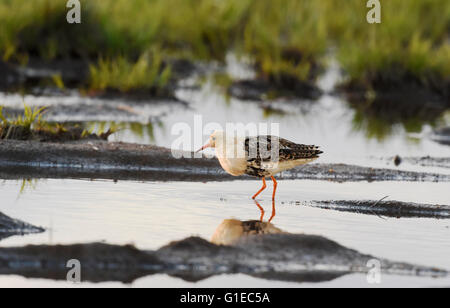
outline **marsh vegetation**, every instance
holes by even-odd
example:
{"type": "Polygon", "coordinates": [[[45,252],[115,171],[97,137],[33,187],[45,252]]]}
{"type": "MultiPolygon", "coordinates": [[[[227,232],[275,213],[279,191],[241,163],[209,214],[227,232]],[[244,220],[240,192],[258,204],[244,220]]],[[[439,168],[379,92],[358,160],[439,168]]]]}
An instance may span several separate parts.
{"type": "Polygon", "coordinates": [[[93,133],[93,129],[87,129],[83,128],[79,125],[70,125],[58,123],[50,123],[41,119],[45,111],[45,108],[32,108],[26,105],[24,105],[24,115],[12,116],[13,117],[4,114],[2,105],[0,108],[0,140],[36,140],[44,142],[54,141],[58,141],[62,142],[67,141],[75,141],[83,139],[107,140],[109,136],[115,132],[114,126],[112,126],[106,131],[101,130],[98,134],[93,133]]]}
{"type": "Polygon", "coordinates": [[[171,76],[170,62],[174,59],[223,61],[228,51],[252,59],[258,77],[278,87],[295,90],[298,83],[313,82],[327,64],[324,55],[333,49],[348,78],[346,84],[348,88],[381,91],[403,85],[419,87],[448,98],[450,68],[448,39],[450,23],[450,3],[445,0],[393,0],[382,3],[381,24],[369,24],[366,20],[367,9],[362,1],[356,0],[342,2],[328,1],[272,1],[238,0],[216,1],[168,0],[134,1],[119,0],[81,1],[82,23],[75,25],[68,24],[65,17],[67,10],[64,2],[44,0],[25,1],[1,1],[0,2],[0,54],[4,61],[24,64],[36,57],[50,61],[66,58],[83,60],[89,68],[88,77],[79,84],[92,90],[116,89],[127,92],[137,88],[155,90],[165,88],[171,76]]]}
{"type": "MultiPolygon", "coordinates": [[[[225,286],[283,286],[272,279],[295,281],[336,279],[335,285],[360,286],[366,275],[350,275],[342,282],[335,273],[316,276],[301,270],[303,265],[312,264],[365,268],[369,254],[390,260],[403,260],[400,269],[409,269],[411,274],[445,275],[440,282],[412,276],[392,282],[394,286],[448,286],[448,271],[437,271],[433,268],[449,269],[448,205],[450,113],[449,85],[450,75],[450,0],[381,0],[381,23],[369,24],[366,18],[368,11],[366,0],[95,0],[81,0],[81,24],[68,24],[66,0],[0,0],[0,227],[5,219],[1,212],[45,228],[47,232],[4,238],[1,250],[6,259],[0,263],[0,285],[18,284],[16,278],[5,274],[24,275],[21,284],[34,283],[32,277],[55,279],[66,278],[66,259],[65,252],[77,250],[88,252],[83,261],[83,280],[129,282],[149,274],[149,266],[161,266],[157,272],[200,282],[209,275],[240,273],[254,277],[223,275],[203,280],[209,288],[212,278],[225,286]],[[270,132],[299,143],[320,145],[325,152],[318,162],[281,173],[282,186],[274,220],[278,227],[259,221],[271,219],[269,195],[262,193],[259,207],[249,198],[258,183],[249,178],[228,176],[216,159],[175,158],[173,150],[190,154],[211,122],[224,127],[228,124],[279,124],[279,130],[270,132]],[[181,145],[175,128],[182,123],[192,140],[181,145]],[[105,276],[103,265],[114,259],[110,266],[123,266],[122,276],[115,271],[105,276]],[[217,246],[205,240],[217,228],[215,235],[233,235],[226,240],[213,236],[212,242],[230,246],[217,246]],[[306,247],[305,243],[320,249],[294,251],[296,258],[285,258],[297,247],[306,247]],[[293,268],[294,272],[266,273],[267,268],[293,268]],[[218,271],[198,271],[198,255],[207,262],[200,264],[218,271]],[[149,258],[147,263],[126,257],[128,253],[149,258]],[[53,274],[38,265],[54,264],[53,274]],[[339,248],[327,238],[357,250],[339,248]],[[234,242],[238,234],[245,234],[245,242],[234,242]],[[249,238],[247,234],[278,233],[249,238]],[[6,262],[23,263],[10,269],[6,262]],[[424,267],[411,267],[407,264],[424,264],[424,267]],[[140,250],[124,244],[135,243],[140,250]]],[[[181,281],[158,275],[137,280],[137,285],[175,285],[181,281]]],[[[45,286],[53,281],[40,279],[36,284],[45,286]]],[[[389,286],[389,275],[383,275],[383,286],[389,286]]]]}

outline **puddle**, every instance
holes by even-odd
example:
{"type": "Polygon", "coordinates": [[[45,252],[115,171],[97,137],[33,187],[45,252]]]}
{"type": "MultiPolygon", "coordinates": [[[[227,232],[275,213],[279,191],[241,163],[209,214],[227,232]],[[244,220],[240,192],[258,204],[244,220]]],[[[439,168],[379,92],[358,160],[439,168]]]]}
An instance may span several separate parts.
{"type": "MultiPolygon", "coordinates": [[[[0,242],[1,247],[14,247],[29,244],[66,244],[100,242],[122,245],[132,243],[140,249],[155,250],[171,241],[182,239],[192,235],[210,239],[224,219],[255,220],[260,219],[260,212],[249,196],[258,188],[257,181],[239,181],[220,183],[150,182],[146,183],[126,182],[62,180],[44,180],[25,188],[21,194],[22,181],[5,181],[0,186],[1,195],[0,212],[49,229],[45,233],[29,235],[25,237],[11,237],[0,242]]],[[[303,233],[323,236],[350,248],[386,259],[446,269],[450,269],[448,240],[450,221],[427,218],[391,218],[381,219],[376,216],[314,208],[296,205],[297,200],[313,201],[318,200],[349,199],[354,200],[377,199],[389,194],[391,199],[434,204],[445,204],[448,200],[448,183],[397,183],[387,182],[365,183],[338,183],[296,180],[279,181],[277,213],[272,222],[278,228],[291,233],[303,233]]],[[[271,207],[270,194],[263,194],[259,203],[266,209],[265,221],[269,218],[271,207]]],[[[449,281],[439,279],[428,285],[442,286],[449,281]]],[[[142,279],[135,282],[152,284],[154,278],[142,279]]],[[[191,285],[185,281],[185,286],[191,285]]]]}

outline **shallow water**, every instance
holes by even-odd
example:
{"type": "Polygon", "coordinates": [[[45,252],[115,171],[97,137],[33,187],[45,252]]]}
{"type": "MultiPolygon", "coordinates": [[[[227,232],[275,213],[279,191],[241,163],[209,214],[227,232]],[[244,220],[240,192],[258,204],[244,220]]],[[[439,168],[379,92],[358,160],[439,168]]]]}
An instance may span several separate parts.
{"type": "MultiPolygon", "coordinates": [[[[429,138],[433,128],[426,123],[418,123],[414,132],[409,132],[400,124],[393,125],[387,132],[378,138],[373,137],[377,127],[365,128],[358,125],[355,112],[342,97],[330,93],[340,78],[338,66],[332,65],[318,83],[325,94],[317,101],[293,100],[280,99],[269,103],[243,101],[225,96],[225,91],[214,83],[214,71],[207,75],[204,82],[200,85],[197,76],[182,81],[182,87],[176,91],[176,97],[189,105],[168,101],[136,101],[96,99],[81,96],[75,92],[69,92],[62,96],[24,96],[0,93],[0,104],[10,108],[23,108],[23,102],[30,106],[47,106],[65,105],[73,108],[52,117],[54,121],[81,122],[90,127],[100,127],[105,131],[113,122],[120,130],[108,140],[152,144],[174,148],[174,141],[181,135],[172,131],[175,124],[185,123],[194,130],[195,126],[205,129],[203,138],[195,136],[185,150],[195,150],[202,146],[211,131],[206,128],[207,124],[215,123],[225,128],[227,123],[258,124],[279,124],[279,135],[299,143],[320,145],[325,153],[320,157],[321,162],[345,163],[379,167],[394,166],[385,160],[396,155],[421,157],[425,156],[450,157],[450,146],[437,143],[429,138]],[[84,105],[90,108],[75,108],[80,105],[84,105]],[[272,110],[267,112],[267,106],[272,110]]],[[[253,75],[248,68],[229,55],[226,69],[228,73],[236,78],[246,78],[253,75]]],[[[433,172],[438,170],[405,164],[400,167],[404,169],[433,172]]],[[[440,126],[450,125],[448,113],[440,119],[440,126]]],[[[448,168],[438,172],[449,172],[448,168]]]]}
{"type": "MultiPolygon", "coordinates": [[[[216,228],[226,218],[236,218],[242,220],[259,219],[260,212],[249,196],[260,185],[254,181],[240,181],[221,183],[174,183],[96,182],[77,180],[47,180],[36,182],[34,188],[28,188],[20,195],[21,182],[13,181],[4,182],[0,187],[2,198],[0,211],[10,216],[51,229],[41,234],[12,237],[2,241],[1,246],[15,246],[29,244],[63,244],[100,241],[116,244],[132,243],[142,249],[156,249],[172,241],[195,235],[210,239],[216,228]]],[[[319,209],[297,205],[295,201],[341,199],[376,199],[388,194],[392,200],[398,200],[442,204],[448,202],[448,183],[339,183],[315,181],[286,180],[280,181],[277,203],[277,214],[272,222],[282,230],[290,232],[322,235],[343,245],[374,256],[404,262],[450,269],[450,220],[441,220],[421,218],[411,218],[397,219],[319,209]]],[[[266,210],[265,220],[269,218],[271,213],[270,192],[262,195],[260,203],[266,210]]],[[[431,286],[448,284],[448,279],[424,280],[423,284],[431,286]]],[[[137,280],[134,285],[154,285],[156,276],[137,280]]],[[[412,278],[410,286],[421,284],[416,278],[412,278]]],[[[286,282],[272,282],[271,286],[284,286],[286,282]]],[[[230,281],[221,276],[224,285],[230,285],[230,281]]],[[[220,285],[221,277],[210,278],[220,285]]],[[[192,286],[192,283],[177,281],[181,285],[192,286]]],[[[358,279],[346,282],[358,286],[358,279]]],[[[407,285],[408,279],[398,278],[407,285]]],[[[39,280],[41,284],[46,284],[46,280],[39,280]]],[[[167,278],[168,282],[176,278],[167,278]]]]}
{"type": "MultiPolygon", "coordinates": [[[[104,241],[114,244],[134,243],[140,249],[156,249],[172,241],[196,234],[209,240],[218,225],[226,218],[235,218],[242,220],[259,219],[260,212],[250,197],[260,186],[256,181],[239,181],[220,183],[146,182],[148,183],[71,180],[41,180],[26,186],[24,192],[20,193],[22,181],[0,181],[0,211],[7,215],[49,229],[43,234],[11,237],[0,242],[0,246],[9,246],[104,241]]],[[[354,122],[355,112],[339,97],[326,94],[317,102],[279,101],[271,103],[270,107],[278,112],[266,112],[258,102],[244,102],[227,97],[209,80],[199,89],[187,87],[176,92],[178,98],[189,103],[189,108],[164,104],[113,102],[112,106],[131,105],[136,113],[124,118],[113,113],[99,118],[65,114],[59,120],[92,122],[101,125],[100,121],[125,122],[123,129],[111,137],[109,141],[120,141],[155,144],[170,147],[178,136],[171,132],[173,125],[183,121],[192,127],[196,115],[201,115],[203,124],[215,122],[225,127],[226,122],[257,123],[279,123],[281,136],[298,142],[321,145],[324,152],[319,162],[349,163],[373,167],[395,168],[389,158],[398,154],[404,157],[421,156],[450,157],[450,147],[431,141],[428,135],[432,128],[424,123],[419,133],[411,134],[399,125],[392,127],[392,131],[380,140],[367,137],[367,131],[356,129],[354,122]]],[[[289,232],[322,235],[343,245],[377,257],[429,266],[434,266],[450,270],[450,220],[442,220],[419,218],[385,219],[375,216],[341,212],[296,205],[297,201],[320,200],[378,200],[385,196],[392,200],[434,204],[450,204],[449,183],[361,182],[338,183],[323,181],[280,180],[277,203],[277,214],[273,221],[277,227],[289,232]]],[[[138,279],[131,286],[244,287],[269,287],[300,286],[296,283],[271,281],[240,275],[227,275],[212,277],[197,283],[191,283],[164,275],[156,275],[138,279]]],[[[450,286],[449,279],[385,276],[381,286],[450,286]]],[[[25,101],[32,106],[63,103],[71,106],[82,103],[93,106],[109,102],[83,98],[74,93],[65,97],[49,98],[28,96],[25,101]]],[[[27,279],[15,276],[0,276],[0,286],[67,286],[67,282],[56,282],[40,279],[27,279]]],[[[371,287],[360,273],[317,284],[302,284],[302,286],[346,286],[371,287]]],[[[400,169],[450,174],[450,168],[423,167],[406,163],[400,164],[400,169]]],[[[336,69],[331,69],[320,82],[323,91],[330,91],[337,79],[336,69]]],[[[1,94],[2,104],[12,108],[23,107],[20,96],[1,94]]],[[[269,192],[265,192],[260,203],[266,210],[265,220],[270,217],[271,204],[269,192]]],[[[233,62],[228,68],[233,75],[246,76],[249,72],[233,62]]],[[[120,283],[86,284],[80,286],[126,286],[120,283]]],[[[190,150],[200,147],[202,140],[195,140],[190,150]]],[[[443,121],[449,125],[450,120],[448,116],[443,121]]],[[[194,79],[186,81],[188,85],[194,83],[194,79]]]]}

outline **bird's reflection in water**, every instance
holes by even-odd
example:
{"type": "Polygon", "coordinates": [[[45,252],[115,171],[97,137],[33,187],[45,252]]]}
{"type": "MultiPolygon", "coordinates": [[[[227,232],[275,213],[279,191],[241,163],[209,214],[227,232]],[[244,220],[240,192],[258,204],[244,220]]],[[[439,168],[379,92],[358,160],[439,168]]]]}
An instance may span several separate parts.
{"type": "Polygon", "coordinates": [[[218,245],[231,245],[241,238],[247,236],[262,234],[277,234],[286,233],[269,222],[265,222],[256,220],[243,221],[235,219],[225,219],[217,228],[211,239],[211,242],[218,245]]]}
{"type": "MultiPolygon", "coordinates": [[[[261,211],[260,222],[263,222],[264,214],[265,216],[265,211],[264,209],[255,198],[254,201],[256,205],[259,209],[261,211]]],[[[275,204],[275,200],[272,200],[272,212],[271,216],[268,221],[270,223],[275,216],[276,214],[275,204]]]]}

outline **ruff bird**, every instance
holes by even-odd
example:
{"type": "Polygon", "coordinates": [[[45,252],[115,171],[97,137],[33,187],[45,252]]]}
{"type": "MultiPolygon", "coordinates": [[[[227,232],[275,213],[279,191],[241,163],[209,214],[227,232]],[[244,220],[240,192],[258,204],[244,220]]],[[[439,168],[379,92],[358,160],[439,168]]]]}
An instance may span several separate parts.
{"type": "Polygon", "coordinates": [[[322,152],[318,146],[310,145],[298,144],[276,136],[263,135],[252,137],[241,137],[228,135],[222,131],[216,131],[209,137],[209,142],[199,149],[197,152],[201,151],[207,148],[215,148],[215,154],[224,170],[228,173],[234,176],[247,175],[254,176],[262,179],[263,184],[261,189],[252,196],[253,200],[267,187],[266,182],[266,178],[270,177],[273,182],[273,188],[272,199],[274,202],[277,188],[277,182],[274,175],[280,172],[308,163],[317,159],[322,152]]]}

